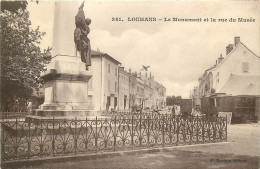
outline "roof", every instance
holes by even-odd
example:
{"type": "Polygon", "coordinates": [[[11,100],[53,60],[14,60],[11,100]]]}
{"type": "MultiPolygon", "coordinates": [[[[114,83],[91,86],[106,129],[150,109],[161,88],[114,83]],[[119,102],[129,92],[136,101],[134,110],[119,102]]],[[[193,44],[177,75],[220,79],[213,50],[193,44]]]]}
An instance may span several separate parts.
{"type": "Polygon", "coordinates": [[[232,49],[234,50],[230,51],[228,55],[218,64],[214,67],[213,66],[213,70],[215,70],[228,59],[233,52],[235,50],[239,47],[238,46],[242,45],[255,56],[258,58],[260,58],[259,56],[258,56],[253,52],[245,45],[241,42],[240,42],[232,49]]]}
{"type": "Polygon", "coordinates": [[[205,77],[205,73],[207,77],[208,76],[208,72],[210,72],[210,70],[211,70],[216,67],[214,66],[209,67],[211,68],[206,69],[202,75],[200,76],[198,80],[203,79],[201,78],[205,77]]]}
{"type": "Polygon", "coordinates": [[[120,62],[115,59],[111,56],[106,53],[105,53],[98,51],[91,50],[91,57],[102,57],[102,56],[107,58],[108,59],[116,63],[117,64],[122,64],[120,62]]]}
{"type": "Polygon", "coordinates": [[[260,95],[260,75],[251,76],[249,75],[237,75],[231,74],[228,80],[218,93],[225,93],[228,95],[234,95],[232,96],[239,95],[260,95]]]}

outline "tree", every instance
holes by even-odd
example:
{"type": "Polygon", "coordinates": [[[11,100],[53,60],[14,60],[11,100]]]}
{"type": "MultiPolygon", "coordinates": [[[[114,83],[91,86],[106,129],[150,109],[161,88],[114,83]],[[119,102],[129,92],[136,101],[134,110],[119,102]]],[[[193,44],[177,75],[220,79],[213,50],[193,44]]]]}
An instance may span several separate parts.
{"type": "Polygon", "coordinates": [[[28,4],[28,2],[26,1],[1,1],[1,12],[5,11],[3,10],[8,10],[8,11],[17,13],[20,8],[23,10],[25,10],[28,4]]]}
{"type": "Polygon", "coordinates": [[[11,12],[7,10],[1,11],[1,24],[0,28],[1,34],[1,100],[1,111],[24,111],[27,103],[34,90],[38,92],[42,85],[40,77],[40,72],[43,71],[45,66],[48,62],[46,58],[50,58],[50,48],[46,49],[42,53],[39,46],[41,40],[45,33],[39,31],[39,27],[35,29],[30,28],[31,23],[29,19],[29,12],[25,9],[20,8],[15,12],[11,12]]]}

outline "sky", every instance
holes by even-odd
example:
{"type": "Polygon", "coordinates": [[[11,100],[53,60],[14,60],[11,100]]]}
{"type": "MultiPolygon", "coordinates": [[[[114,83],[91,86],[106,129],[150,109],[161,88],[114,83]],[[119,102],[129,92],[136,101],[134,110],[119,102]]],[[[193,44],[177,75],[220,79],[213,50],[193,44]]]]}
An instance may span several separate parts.
{"type": "MultiPolygon", "coordinates": [[[[92,22],[90,26],[91,31],[89,35],[92,49],[106,53],[120,61],[125,69],[139,72],[143,65],[149,65],[148,73],[152,73],[156,81],[166,87],[166,94],[185,97],[190,97],[190,92],[194,86],[198,85],[198,79],[204,72],[208,68],[214,65],[220,54],[226,57],[226,45],[234,43],[234,37],[239,36],[242,42],[257,55],[260,56],[260,34],[259,15],[260,7],[258,1],[153,1],[126,1],[122,2],[108,1],[85,1],[85,5],[84,9],[86,17],[91,18],[92,22]],[[167,22],[157,20],[165,18],[201,18],[202,22],[177,22],[169,21],[167,22]],[[129,17],[156,17],[157,22],[137,22],[127,21],[129,17]],[[250,18],[255,19],[255,22],[237,22],[238,18],[250,18]],[[221,19],[227,19],[227,22],[210,22],[210,18],[221,19]],[[124,21],[118,22],[112,21],[112,17],[121,17],[124,21]],[[230,18],[236,19],[236,22],[229,22],[230,18]],[[208,18],[208,22],[203,21],[208,18]]],[[[54,3],[53,1],[41,1],[38,5],[34,2],[29,2],[28,8],[33,27],[40,26],[40,30],[47,33],[40,44],[42,49],[52,46],[54,3]]],[[[72,5],[71,8],[79,8],[72,5]]]]}

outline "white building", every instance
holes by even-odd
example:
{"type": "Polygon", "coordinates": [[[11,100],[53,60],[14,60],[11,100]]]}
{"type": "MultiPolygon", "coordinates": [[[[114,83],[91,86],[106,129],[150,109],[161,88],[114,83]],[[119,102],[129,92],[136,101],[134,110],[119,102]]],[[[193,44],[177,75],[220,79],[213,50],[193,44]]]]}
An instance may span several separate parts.
{"type": "Polygon", "coordinates": [[[239,37],[235,37],[234,44],[229,44],[226,48],[226,57],[222,57],[221,54],[217,61],[215,65],[205,71],[202,77],[199,78],[198,98],[200,98],[204,96],[208,96],[214,93],[224,93],[228,95],[260,95],[260,62],[260,57],[254,53],[241,42],[239,37]],[[252,92],[254,91],[259,91],[259,92],[252,92]]]}
{"type": "Polygon", "coordinates": [[[91,87],[89,91],[89,97],[94,97],[92,98],[94,109],[94,111],[99,111],[106,110],[117,109],[118,103],[118,87],[119,83],[118,82],[118,68],[121,63],[112,57],[105,53],[100,52],[92,51],[92,62],[93,76],[91,81],[92,85],[89,84],[91,87]]]}
{"type": "MultiPolygon", "coordinates": [[[[227,46],[226,53],[227,51],[227,56],[214,67],[210,72],[213,75],[209,75],[212,81],[212,87],[215,89],[216,93],[222,92],[224,91],[221,91],[224,86],[228,81],[233,79],[231,75],[239,75],[240,77],[239,81],[242,81],[248,79],[248,78],[253,79],[258,79],[260,76],[260,57],[255,54],[249,49],[241,42],[239,37],[235,37],[235,43],[236,44],[227,46]],[[248,77],[251,76],[252,78],[248,77]]],[[[248,83],[250,83],[249,80],[248,83]]]]}

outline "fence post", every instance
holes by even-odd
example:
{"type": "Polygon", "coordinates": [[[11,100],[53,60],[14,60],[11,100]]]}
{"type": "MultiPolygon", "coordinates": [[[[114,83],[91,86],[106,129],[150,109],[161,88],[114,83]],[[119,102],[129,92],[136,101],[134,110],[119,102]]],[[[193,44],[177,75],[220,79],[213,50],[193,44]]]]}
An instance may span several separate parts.
{"type": "Polygon", "coordinates": [[[75,154],[76,156],[77,152],[77,118],[75,115],[75,129],[74,140],[75,154]]]}
{"type": "Polygon", "coordinates": [[[216,126],[217,118],[219,117],[215,117],[214,119],[214,116],[212,121],[213,129],[213,142],[216,142],[216,126]]]}
{"type": "Polygon", "coordinates": [[[97,115],[95,121],[96,126],[95,129],[96,129],[95,134],[95,147],[97,153],[97,147],[98,149],[97,142],[98,137],[97,128],[97,115]]]}
{"type": "Polygon", "coordinates": [[[226,143],[227,141],[227,136],[228,138],[227,129],[227,114],[226,117],[226,143]]]}
{"type": "Polygon", "coordinates": [[[150,116],[148,114],[148,128],[147,139],[148,147],[150,145],[150,141],[149,143],[150,137],[150,116]]]}
{"type": "Polygon", "coordinates": [[[198,126],[199,122],[199,119],[197,114],[197,120],[196,118],[197,123],[196,128],[196,141],[198,144],[199,140],[198,141],[199,134],[199,130],[200,130],[198,126]]]}
{"type": "Polygon", "coordinates": [[[55,125],[54,116],[53,114],[52,123],[53,128],[51,129],[53,129],[52,134],[53,132],[52,145],[53,156],[55,156],[55,126],[54,128],[55,125]]]}
{"type": "Polygon", "coordinates": [[[190,146],[192,144],[193,132],[193,124],[194,126],[193,120],[193,116],[191,116],[190,121],[191,128],[190,133],[190,146]]]}
{"type": "MultiPolygon", "coordinates": [[[[1,150],[2,162],[5,158],[5,148],[4,150],[5,140],[4,142],[5,138],[4,140],[5,129],[4,124],[5,124],[4,120],[0,122],[1,128],[1,132],[0,130],[1,134],[0,132],[1,138],[0,136],[1,141],[0,139],[1,143],[1,150]]],[[[1,116],[3,116],[2,114],[1,116]]]]}
{"type": "Polygon", "coordinates": [[[175,121],[177,130],[176,131],[177,135],[176,146],[178,146],[179,138],[179,116],[176,116],[176,120],[175,121]]]}
{"type": "Polygon", "coordinates": [[[202,141],[204,145],[204,117],[202,117],[202,141]]]}
{"type": "Polygon", "coordinates": [[[114,123],[115,123],[114,136],[114,151],[116,151],[116,134],[117,136],[116,131],[116,117],[115,115],[114,123]]]}
{"type": "Polygon", "coordinates": [[[28,121],[28,125],[29,129],[28,138],[29,136],[28,141],[28,158],[30,158],[31,144],[31,138],[30,134],[31,134],[30,128],[31,124],[31,119],[29,116],[28,121]]]}
{"type": "Polygon", "coordinates": [[[186,143],[186,126],[187,118],[185,117],[181,120],[183,120],[183,123],[181,123],[182,131],[183,141],[185,145],[186,143]]]}
{"type": "MultiPolygon", "coordinates": [[[[88,134],[88,130],[87,117],[86,118],[86,131],[85,129],[86,135],[85,134],[86,138],[85,136],[86,140],[88,139],[87,134],[88,134]]],[[[85,148],[87,151],[88,146],[85,141],[85,148]]],[[[90,136],[90,138],[91,138],[91,137],[90,136]]],[[[90,141],[91,141],[91,140],[90,139],[90,141]]]]}
{"type": "Polygon", "coordinates": [[[139,139],[140,143],[140,148],[142,145],[142,135],[141,137],[142,131],[142,127],[141,129],[142,121],[142,116],[140,116],[140,124],[139,122],[140,126],[140,135],[139,139]]]}
{"type": "MultiPolygon", "coordinates": [[[[63,132],[63,136],[65,140],[65,136],[67,132],[67,129],[65,128],[69,127],[66,123],[65,117],[63,120],[63,124],[60,124],[59,122],[59,130],[64,131],[66,132],[63,132]]],[[[63,146],[63,151],[66,152],[66,146],[63,146]]]]}
{"type": "Polygon", "coordinates": [[[169,118],[170,122],[169,130],[170,142],[169,144],[171,147],[172,143],[172,114],[170,114],[170,120],[169,118]]]}
{"type": "Polygon", "coordinates": [[[18,142],[17,138],[18,136],[18,131],[17,133],[18,129],[17,131],[17,125],[18,121],[16,117],[16,126],[15,139],[16,137],[15,144],[15,157],[18,156],[18,144],[17,146],[18,142]]]}
{"type": "MultiPolygon", "coordinates": [[[[42,139],[44,130],[42,124],[42,119],[40,119],[41,128],[40,126],[41,134],[41,139],[40,143],[42,144],[43,140],[42,139]]],[[[40,148],[40,155],[44,154],[43,153],[43,145],[41,145],[40,148]]]]}
{"type": "Polygon", "coordinates": [[[162,128],[163,142],[163,148],[165,145],[165,130],[164,132],[165,128],[164,130],[165,126],[165,120],[163,115],[162,117],[162,121],[163,125],[162,123],[162,128]]]}
{"type": "Polygon", "coordinates": [[[133,136],[134,138],[134,131],[133,127],[134,123],[134,118],[133,120],[134,116],[132,114],[132,131],[131,138],[132,150],[134,146],[133,136]]]}

